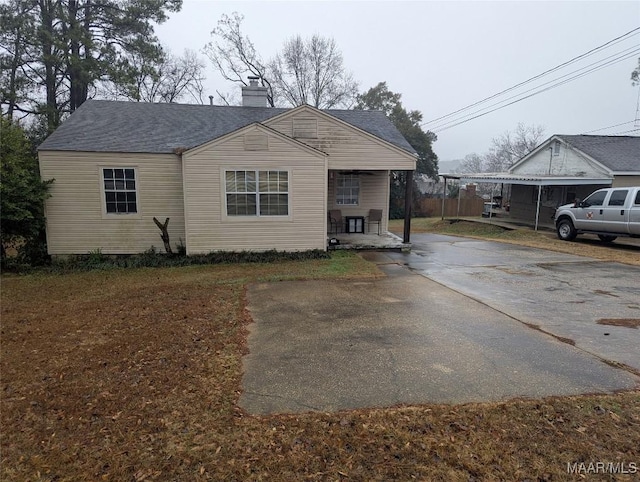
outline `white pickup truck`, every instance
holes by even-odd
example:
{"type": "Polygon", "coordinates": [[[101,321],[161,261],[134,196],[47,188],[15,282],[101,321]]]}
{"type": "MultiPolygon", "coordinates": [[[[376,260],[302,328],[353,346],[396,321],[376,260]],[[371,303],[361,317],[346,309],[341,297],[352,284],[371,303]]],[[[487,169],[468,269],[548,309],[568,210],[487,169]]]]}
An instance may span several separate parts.
{"type": "Polygon", "coordinates": [[[555,212],[555,223],[558,237],[563,240],[570,241],[576,238],[579,233],[594,233],[604,242],[610,242],[621,236],[640,237],[640,187],[622,187],[601,189],[594,192],[582,201],[560,206],[555,212]]]}

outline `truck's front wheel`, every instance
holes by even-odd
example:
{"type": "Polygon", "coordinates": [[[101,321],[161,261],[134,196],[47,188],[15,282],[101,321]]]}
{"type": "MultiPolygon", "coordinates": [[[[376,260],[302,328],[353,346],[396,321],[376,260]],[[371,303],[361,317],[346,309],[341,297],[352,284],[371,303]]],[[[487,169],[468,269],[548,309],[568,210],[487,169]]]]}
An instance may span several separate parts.
{"type": "Polygon", "coordinates": [[[558,221],[557,226],[557,234],[559,239],[566,241],[571,241],[575,239],[577,235],[577,232],[571,220],[565,218],[558,221]]]}

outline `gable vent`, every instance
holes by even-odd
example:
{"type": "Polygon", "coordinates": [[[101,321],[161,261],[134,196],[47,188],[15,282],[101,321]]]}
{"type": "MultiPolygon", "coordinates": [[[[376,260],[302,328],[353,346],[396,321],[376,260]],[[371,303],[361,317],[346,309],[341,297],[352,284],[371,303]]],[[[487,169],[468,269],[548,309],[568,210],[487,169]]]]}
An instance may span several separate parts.
{"type": "Polygon", "coordinates": [[[317,119],[313,118],[303,117],[293,117],[293,137],[296,138],[314,139],[318,137],[317,133],[318,129],[317,119]]]}
{"type": "Polygon", "coordinates": [[[253,133],[251,134],[245,134],[244,139],[244,147],[246,151],[251,151],[269,150],[268,137],[266,134],[260,133],[253,133]]]}

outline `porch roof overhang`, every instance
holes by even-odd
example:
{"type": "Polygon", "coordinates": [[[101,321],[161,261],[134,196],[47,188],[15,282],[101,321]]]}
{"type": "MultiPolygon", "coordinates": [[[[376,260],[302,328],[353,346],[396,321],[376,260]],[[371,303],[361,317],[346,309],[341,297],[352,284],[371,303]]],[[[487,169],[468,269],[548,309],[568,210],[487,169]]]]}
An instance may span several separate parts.
{"type": "Polygon", "coordinates": [[[612,178],[606,177],[557,176],[537,175],[519,175],[507,173],[472,173],[468,174],[439,174],[445,179],[456,179],[464,182],[475,183],[498,183],[524,185],[543,186],[590,185],[597,185],[601,184],[608,185],[612,184],[612,178]]]}

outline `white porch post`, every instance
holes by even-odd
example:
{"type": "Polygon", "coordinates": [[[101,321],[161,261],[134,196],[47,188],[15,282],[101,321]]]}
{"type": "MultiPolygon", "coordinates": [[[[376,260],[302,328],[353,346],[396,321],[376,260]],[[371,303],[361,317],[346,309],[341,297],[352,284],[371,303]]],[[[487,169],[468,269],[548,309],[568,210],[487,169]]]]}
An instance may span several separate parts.
{"type": "Polygon", "coordinates": [[[537,206],[536,210],[535,231],[537,231],[538,230],[539,216],[540,211],[541,195],[542,184],[539,184],[538,187],[537,206]]]}
{"type": "Polygon", "coordinates": [[[403,239],[404,243],[410,243],[411,219],[412,195],[413,183],[413,175],[415,171],[411,170],[406,171],[405,204],[405,213],[403,239]]]}
{"type": "Polygon", "coordinates": [[[458,198],[457,209],[456,218],[459,219],[460,206],[461,196],[461,182],[462,181],[458,180],[458,198]]]}

